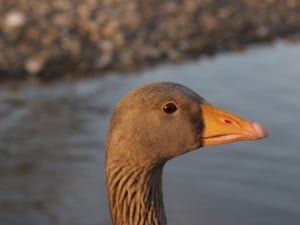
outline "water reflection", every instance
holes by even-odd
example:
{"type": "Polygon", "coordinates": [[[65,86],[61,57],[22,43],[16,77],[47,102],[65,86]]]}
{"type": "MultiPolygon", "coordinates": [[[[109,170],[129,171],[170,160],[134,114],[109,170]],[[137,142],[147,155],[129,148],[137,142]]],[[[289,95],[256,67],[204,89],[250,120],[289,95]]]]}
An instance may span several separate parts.
{"type": "Polygon", "coordinates": [[[186,155],[168,163],[165,171],[164,184],[166,207],[169,224],[240,224],[247,225],[262,224],[267,225],[298,224],[300,220],[300,155],[299,148],[300,80],[299,71],[300,45],[288,45],[284,43],[278,43],[270,48],[254,48],[241,54],[224,54],[215,58],[210,58],[178,65],[166,65],[146,71],[138,76],[109,76],[102,78],[40,86],[28,84],[18,88],[0,87],[0,223],[5,225],[52,224],[104,225],[111,224],[109,217],[104,186],[103,163],[103,151],[106,129],[112,108],[120,97],[130,89],[142,83],[163,80],[175,81],[187,85],[216,105],[257,121],[265,122],[270,132],[270,138],[259,142],[238,143],[224,146],[213,147],[186,155]]]}

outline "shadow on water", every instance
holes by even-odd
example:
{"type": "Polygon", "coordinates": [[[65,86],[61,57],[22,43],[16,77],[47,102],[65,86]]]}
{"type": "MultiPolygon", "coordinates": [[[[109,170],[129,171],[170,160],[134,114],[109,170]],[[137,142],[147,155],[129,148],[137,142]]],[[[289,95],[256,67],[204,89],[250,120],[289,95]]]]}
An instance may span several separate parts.
{"type": "Polygon", "coordinates": [[[16,89],[0,87],[0,225],[44,225],[53,224],[102,225],[111,224],[108,211],[104,183],[103,148],[107,126],[112,109],[120,97],[132,88],[142,83],[165,80],[182,83],[192,88],[214,104],[251,119],[265,123],[270,130],[270,138],[259,142],[251,142],[212,147],[191,153],[169,162],[165,168],[164,184],[166,207],[169,224],[222,224],[265,225],[300,224],[300,153],[299,149],[300,79],[300,45],[290,45],[280,42],[272,47],[254,48],[243,53],[227,53],[210,59],[203,59],[178,65],[164,65],[131,77],[115,76],[41,86],[28,84],[16,89]]]}

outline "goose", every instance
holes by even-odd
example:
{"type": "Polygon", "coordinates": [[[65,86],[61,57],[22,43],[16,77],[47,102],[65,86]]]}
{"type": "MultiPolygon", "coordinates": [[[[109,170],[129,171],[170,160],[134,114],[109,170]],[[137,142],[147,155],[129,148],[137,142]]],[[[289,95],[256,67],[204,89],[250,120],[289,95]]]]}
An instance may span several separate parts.
{"type": "Polygon", "coordinates": [[[180,84],[169,82],[157,82],[143,85],[131,91],[120,100],[113,111],[107,134],[105,148],[105,177],[110,213],[113,225],[166,225],[167,222],[164,209],[162,187],[162,179],[163,167],[168,160],[201,147],[246,140],[253,140],[267,137],[267,129],[259,123],[249,121],[215,107],[192,90],[180,84]]]}

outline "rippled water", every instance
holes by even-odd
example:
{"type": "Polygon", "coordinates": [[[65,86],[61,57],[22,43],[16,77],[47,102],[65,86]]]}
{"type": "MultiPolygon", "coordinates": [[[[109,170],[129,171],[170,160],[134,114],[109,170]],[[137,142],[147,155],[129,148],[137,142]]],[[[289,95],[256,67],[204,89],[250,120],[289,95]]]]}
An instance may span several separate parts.
{"type": "Polygon", "coordinates": [[[123,76],[113,75],[101,78],[47,85],[47,86],[28,84],[21,86],[0,86],[0,225],[46,225],[50,224],[105,225],[111,224],[108,211],[104,183],[103,147],[107,126],[111,112],[118,99],[132,88],[142,83],[165,80],[182,83],[192,88],[208,100],[218,106],[247,118],[263,123],[269,128],[270,138],[255,142],[243,142],[227,145],[205,148],[183,156],[169,162],[166,166],[164,176],[164,193],[166,210],[169,224],[244,225],[300,225],[300,44],[292,45],[280,42],[270,47],[255,47],[243,53],[226,53],[213,58],[202,59],[198,61],[186,62],[180,65],[164,65],[133,76],[123,76]]]}

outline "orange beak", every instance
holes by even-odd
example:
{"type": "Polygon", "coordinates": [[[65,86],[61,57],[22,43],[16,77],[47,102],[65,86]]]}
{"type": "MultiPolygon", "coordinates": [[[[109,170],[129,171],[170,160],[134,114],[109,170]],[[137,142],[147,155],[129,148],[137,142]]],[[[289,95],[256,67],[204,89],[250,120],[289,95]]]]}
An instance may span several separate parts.
{"type": "Polygon", "coordinates": [[[206,103],[202,105],[203,118],[205,127],[202,135],[203,145],[204,146],[214,145],[228,143],[245,140],[254,140],[263,138],[268,136],[267,129],[263,125],[254,122],[248,121],[237,116],[216,108],[209,104],[206,103]]]}

